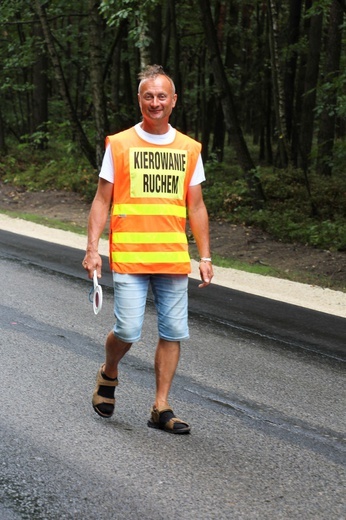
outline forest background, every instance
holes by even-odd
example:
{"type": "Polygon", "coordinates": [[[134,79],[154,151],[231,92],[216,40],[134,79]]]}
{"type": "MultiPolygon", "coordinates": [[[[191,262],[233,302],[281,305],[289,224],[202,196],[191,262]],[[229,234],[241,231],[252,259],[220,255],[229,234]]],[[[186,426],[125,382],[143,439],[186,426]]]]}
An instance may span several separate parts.
{"type": "Polygon", "coordinates": [[[30,191],[53,189],[74,191],[90,202],[96,189],[98,171],[102,162],[105,136],[127,128],[140,120],[137,99],[138,72],[147,64],[158,63],[174,78],[179,101],[171,117],[172,125],[202,142],[207,179],[204,195],[211,219],[260,229],[285,242],[305,244],[329,251],[346,252],[346,76],[345,27],[346,0],[103,0],[52,0],[1,0],[0,8],[0,181],[30,191]]]}

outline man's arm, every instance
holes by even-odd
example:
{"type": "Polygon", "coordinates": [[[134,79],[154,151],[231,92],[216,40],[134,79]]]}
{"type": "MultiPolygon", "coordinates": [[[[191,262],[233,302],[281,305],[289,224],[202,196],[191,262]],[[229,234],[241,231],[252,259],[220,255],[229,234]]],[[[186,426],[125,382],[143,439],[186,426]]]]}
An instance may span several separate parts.
{"type": "Polygon", "coordinates": [[[88,224],[88,236],[86,253],[82,263],[83,267],[89,272],[89,278],[93,277],[94,270],[96,269],[99,277],[101,277],[102,259],[98,252],[99,239],[105,227],[107,220],[112,199],[113,191],[113,184],[101,178],[99,180],[97,191],[94,198],[89,215],[88,224]]]}
{"type": "MultiPolygon", "coordinates": [[[[187,199],[188,214],[190,227],[196,242],[200,257],[201,258],[211,258],[209,231],[209,221],[207,211],[203,199],[201,185],[190,186],[188,190],[187,199]]],[[[207,261],[201,261],[199,266],[202,283],[198,287],[204,287],[210,284],[213,276],[213,270],[211,262],[207,261]]]]}

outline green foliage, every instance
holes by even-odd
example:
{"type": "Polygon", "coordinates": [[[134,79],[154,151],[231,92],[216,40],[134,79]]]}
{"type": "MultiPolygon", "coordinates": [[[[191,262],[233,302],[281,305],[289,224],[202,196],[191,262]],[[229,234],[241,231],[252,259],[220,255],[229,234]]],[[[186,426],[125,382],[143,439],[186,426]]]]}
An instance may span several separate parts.
{"type": "MultiPolygon", "coordinates": [[[[341,141],[337,141],[334,146],[332,162],[332,166],[333,170],[335,176],[345,177],[346,152],[346,148],[345,143],[341,141]]],[[[345,104],[346,102],[346,96],[345,98],[345,104]]]]}
{"type": "Polygon", "coordinates": [[[86,160],[71,146],[70,141],[65,143],[61,143],[57,142],[55,146],[43,151],[36,148],[33,143],[24,143],[11,148],[8,155],[0,157],[0,177],[3,182],[22,187],[26,190],[30,191],[61,190],[72,191],[81,194],[87,201],[91,201],[95,193],[98,178],[96,172],[92,171],[86,160]]]}
{"type": "Polygon", "coordinates": [[[329,13],[328,12],[330,8],[331,0],[315,0],[307,11],[305,15],[305,18],[309,18],[312,16],[314,16],[325,13],[329,13]]]}
{"type": "Polygon", "coordinates": [[[149,29],[149,17],[155,6],[159,4],[159,0],[102,0],[100,6],[100,11],[107,21],[108,27],[119,26],[119,23],[123,20],[127,20],[130,22],[129,37],[134,43],[135,47],[140,48],[147,48],[152,40],[149,29]]]}
{"type": "Polygon", "coordinates": [[[346,117],[346,97],[345,93],[346,83],[346,72],[343,71],[341,74],[332,74],[324,79],[323,83],[320,84],[317,89],[317,101],[315,109],[315,114],[319,117],[326,110],[329,116],[336,116],[342,120],[346,117]],[[335,93],[336,101],[331,104],[329,100],[332,93],[335,93]]]}
{"type": "Polygon", "coordinates": [[[159,0],[102,0],[100,3],[100,11],[107,21],[108,26],[117,26],[122,19],[136,18],[138,22],[142,17],[144,19],[147,14],[151,12],[154,7],[159,4],[159,0]]]}
{"type": "Polygon", "coordinates": [[[258,211],[254,210],[246,188],[246,184],[238,167],[219,164],[212,161],[206,164],[206,173],[207,179],[203,191],[206,204],[211,218],[216,219],[220,218],[232,223],[258,227],[269,233],[276,238],[285,242],[294,242],[306,244],[320,248],[342,251],[346,250],[346,178],[342,177],[324,178],[311,174],[310,185],[312,197],[310,202],[307,193],[304,177],[299,170],[293,170],[278,171],[268,168],[263,168],[256,173],[260,175],[267,198],[265,208],[258,211]],[[317,208],[317,215],[313,214],[313,208],[317,208]]]}
{"type": "Polygon", "coordinates": [[[243,206],[250,202],[248,191],[246,184],[239,178],[240,172],[238,167],[229,168],[229,173],[225,175],[226,168],[224,164],[213,162],[207,162],[205,166],[206,174],[206,182],[203,188],[203,192],[210,217],[215,219],[219,218],[228,220],[230,215],[236,213],[243,206]]]}

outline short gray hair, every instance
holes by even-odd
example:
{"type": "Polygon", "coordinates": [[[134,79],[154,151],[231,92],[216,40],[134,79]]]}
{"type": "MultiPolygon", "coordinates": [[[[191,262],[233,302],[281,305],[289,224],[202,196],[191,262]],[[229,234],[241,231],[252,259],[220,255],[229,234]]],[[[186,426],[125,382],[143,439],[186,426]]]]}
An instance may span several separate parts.
{"type": "Polygon", "coordinates": [[[148,65],[138,74],[138,78],[140,81],[138,88],[138,93],[140,90],[140,88],[143,82],[149,79],[154,79],[158,76],[161,75],[166,77],[170,82],[172,86],[173,92],[175,95],[175,85],[171,77],[166,73],[161,65],[153,64],[155,65],[148,65]]]}

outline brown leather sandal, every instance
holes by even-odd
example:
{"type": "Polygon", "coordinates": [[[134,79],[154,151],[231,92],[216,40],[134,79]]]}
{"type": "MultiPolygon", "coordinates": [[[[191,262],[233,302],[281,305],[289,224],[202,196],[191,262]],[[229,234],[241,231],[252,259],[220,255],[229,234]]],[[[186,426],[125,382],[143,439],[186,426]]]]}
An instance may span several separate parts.
{"type": "Polygon", "coordinates": [[[187,423],[176,417],[173,411],[170,407],[159,409],[153,406],[151,410],[151,418],[148,420],[147,425],[152,428],[161,430],[165,431],[169,433],[178,434],[186,434],[190,432],[190,427],[187,423]]]}
{"type": "Polygon", "coordinates": [[[96,385],[93,393],[92,402],[93,407],[96,412],[102,417],[109,418],[114,414],[115,398],[109,396],[114,395],[115,388],[118,384],[118,379],[110,380],[103,377],[102,373],[104,366],[103,364],[99,370],[96,377],[96,385]]]}

